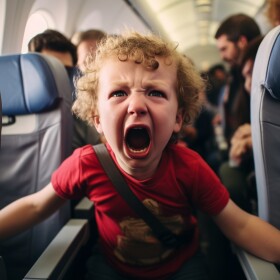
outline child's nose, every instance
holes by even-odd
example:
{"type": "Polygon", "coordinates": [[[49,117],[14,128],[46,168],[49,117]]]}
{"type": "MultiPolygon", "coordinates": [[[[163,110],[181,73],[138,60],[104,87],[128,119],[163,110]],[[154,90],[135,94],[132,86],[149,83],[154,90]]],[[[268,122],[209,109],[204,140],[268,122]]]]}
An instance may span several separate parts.
{"type": "Polygon", "coordinates": [[[147,106],[145,98],[145,96],[140,94],[136,94],[132,96],[131,96],[128,108],[128,113],[131,114],[145,114],[147,111],[147,106]]]}

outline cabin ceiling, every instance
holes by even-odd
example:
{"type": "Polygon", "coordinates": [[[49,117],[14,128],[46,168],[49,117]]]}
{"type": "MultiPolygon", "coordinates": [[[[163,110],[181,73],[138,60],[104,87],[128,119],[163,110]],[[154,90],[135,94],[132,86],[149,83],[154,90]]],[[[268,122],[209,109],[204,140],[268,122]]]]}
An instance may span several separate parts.
{"type": "Polygon", "coordinates": [[[243,12],[254,18],[266,0],[127,0],[126,2],[139,14],[151,29],[179,43],[179,50],[185,52],[189,49],[196,47],[202,47],[215,44],[214,35],[220,22],[231,14],[243,12]]]}

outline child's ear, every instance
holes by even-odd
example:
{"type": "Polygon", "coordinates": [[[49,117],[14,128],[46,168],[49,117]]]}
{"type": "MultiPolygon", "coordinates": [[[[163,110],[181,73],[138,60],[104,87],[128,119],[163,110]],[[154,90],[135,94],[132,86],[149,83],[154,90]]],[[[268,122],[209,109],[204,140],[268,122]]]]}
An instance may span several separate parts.
{"type": "Polygon", "coordinates": [[[93,121],[94,121],[94,125],[98,133],[101,133],[99,134],[103,133],[102,125],[101,125],[99,116],[94,116],[93,121]]]}
{"type": "Polygon", "coordinates": [[[176,119],[175,121],[174,128],[173,132],[176,133],[178,133],[181,129],[183,122],[183,116],[182,109],[179,109],[176,115],[176,119]]]}

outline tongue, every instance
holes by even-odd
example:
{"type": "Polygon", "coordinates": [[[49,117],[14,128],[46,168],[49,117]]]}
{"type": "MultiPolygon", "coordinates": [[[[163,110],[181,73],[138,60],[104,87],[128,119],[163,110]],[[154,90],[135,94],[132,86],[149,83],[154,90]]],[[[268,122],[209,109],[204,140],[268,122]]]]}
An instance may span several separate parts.
{"type": "Polygon", "coordinates": [[[127,142],[129,147],[135,150],[140,150],[148,146],[149,142],[149,138],[147,133],[145,129],[131,129],[128,134],[127,137],[127,142]]]}

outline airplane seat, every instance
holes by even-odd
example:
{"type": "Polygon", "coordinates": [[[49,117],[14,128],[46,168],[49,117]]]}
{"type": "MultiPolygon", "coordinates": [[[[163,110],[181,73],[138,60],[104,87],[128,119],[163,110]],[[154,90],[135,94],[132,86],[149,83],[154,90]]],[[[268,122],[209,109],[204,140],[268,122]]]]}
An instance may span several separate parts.
{"type": "MultiPolygon", "coordinates": [[[[279,116],[280,106],[280,70],[279,66],[280,52],[280,25],[270,31],[264,38],[258,50],[254,65],[251,96],[251,124],[253,144],[253,150],[258,203],[258,215],[263,219],[280,229],[280,160],[279,156],[280,152],[280,120],[279,116]]],[[[279,268],[277,265],[262,261],[238,249],[237,253],[248,279],[280,279],[279,268]]]]}
{"type": "MultiPolygon", "coordinates": [[[[67,73],[63,65],[55,58],[34,53],[0,56],[0,90],[2,97],[3,114],[2,119],[3,123],[0,156],[0,209],[17,199],[40,190],[50,182],[51,175],[64,159],[72,153],[72,121],[71,106],[72,102],[71,89],[67,73]]],[[[42,223],[16,236],[0,242],[0,254],[5,260],[9,280],[21,279],[57,233],[70,218],[70,204],[66,203],[62,208],[42,223]]]]}
{"type": "Polygon", "coordinates": [[[280,229],[280,206],[279,202],[280,196],[280,160],[277,151],[280,151],[280,121],[279,117],[280,101],[280,72],[278,63],[280,56],[280,27],[276,27],[264,39],[259,49],[253,75],[252,102],[251,101],[252,119],[253,149],[254,154],[258,197],[258,215],[262,218],[280,229]]]}

